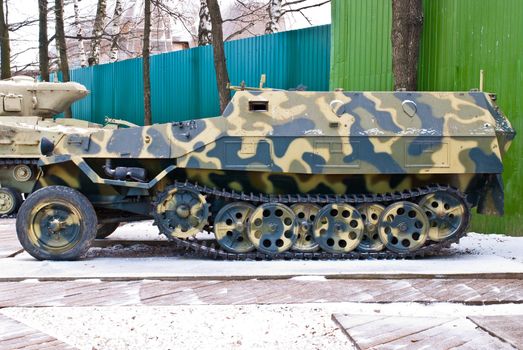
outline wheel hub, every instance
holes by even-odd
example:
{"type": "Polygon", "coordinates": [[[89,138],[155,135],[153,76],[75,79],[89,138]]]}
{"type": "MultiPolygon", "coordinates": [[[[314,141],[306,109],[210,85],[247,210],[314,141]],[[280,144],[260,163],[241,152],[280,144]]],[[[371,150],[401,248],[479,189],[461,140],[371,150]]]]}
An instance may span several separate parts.
{"type": "Polygon", "coordinates": [[[190,213],[190,207],[186,204],[181,204],[176,208],[176,212],[179,217],[185,219],[189,217],[190,213]]]}
{"type": "Polygon", "coordinates": [[[236,230],[242,232],[240,231],[244,231],[245,227],[246,226],[242,223],[244,222],[238,221],[235,226],[236,230]]]}
{"type": "Polygon", "coordinates": [[[357,207],[357,209],[360,213],[364,222],[364,234],[362,240],[356,249],[361,252],[378,252],[384,249],[384,243],[380,240],[378,232],[378,227],[379,219],[385,207],[379,204],[375,203],[366,203],[357,207]]]}
{"type": "Polygon", "coordinates": [[[306,221],[302,221],[300,224],[300,229],[304,231],[308,231],[310,229],[311,225],[310,223],[306,221]]]}
{"type": "Polygon", "coordinates": [[[52,218],[54,219],[51,219],[48,225],[49,230],[53,233],[57,233],[63,229],[63,225],[64,223],[60,220],[56,218],[52,218]]]}

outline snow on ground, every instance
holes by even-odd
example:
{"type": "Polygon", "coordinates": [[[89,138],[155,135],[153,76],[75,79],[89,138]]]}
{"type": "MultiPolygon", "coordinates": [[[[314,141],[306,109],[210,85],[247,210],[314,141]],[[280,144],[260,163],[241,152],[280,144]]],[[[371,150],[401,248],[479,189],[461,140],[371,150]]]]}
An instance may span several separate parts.
{"type": "Polygon", "coordinates": [[[453,245],[459,254],[467,254],[487,256],[488,255],[493,255],[523,263],[523,237],[512,237],[496,234],[488,234],[490,235],[475,233],[469,233],[466,238],[461,239],[459,245],[453,245]]]}
{"type": "Polygon", "coordinates": [[[160,235],[157,227],[152,224],[152,221],[148,220],[149,221],[133,222],[127,223],[120,226],[108,239],[113,240],[164,240],[168,239],[163,235],[160,235]]]}
{"type": "MultiPolygon", "coordinates": [[[[225,276],[241,278],[313,276],[341,277],[360,276],[364,274],[379,276],[398,275],[443,275],[466,274],[473,275],[494,273],[498,274],[515,273],[523,274],[523,237],[509,237],[498,235],[485,235],[472,233],[467,237],[462,239],[460,245],[454,245],[442,256],[411,260],[330,260],[318,261],[314,260],[238,261],[226,261],[186,257],[167,246],[161,247],[148,245],[141,243],[128,246],[116,242],[112,247],[91,249],[87,258],[76,261],[37,261],[24,252],[13,258],[0,259],[0,278],[16,278],[21,279],[62,277],[67,278],[102,278],[107,277],[148,278],[213,278],[225,276]]],[[[138,236],[143,232],[141,223],[122,227],[115,234],[115,239],[134,235],[138,236]]]]}
{"type": "Polygon", "coordinates": [[[470,306],[442,303],[433,304],[405,303],[380,304],[370,303],[325,303],[327,304],[213,306],[209,305],[153,307],[142,306],[136,307],[72,307],[50,308],[10,308],[0,311],[6,315],[81,349],[196,349],[353,349],[349,340],[331,319],[333,313],[342,313],[364,315],[435,317],[462,317],[476,315],[514,315],[523,314],[523,305],[516,304],[481,306],[470,306]]]}
{"type": "MultiPolygon", "coordinates": [[[[189,257],[185,256],[168,244],[159,245],[148,245],[143,242],[127,244],[121,240],[152,240],[165,239],[157,234],[157,228],[149,222],[123,224],[107,241],[110,245],[104,248],[96,247],[91,249],[86,258],[78,261],[37,261],[25,252],[11,258],[0,259],[0,278],[30,279],[35,278],[100,278],[109,277],[144,278],[212,278],[227,276],[241,278],[313,276],[340,277],[347,277],[366,274],[379,276],[395,274],[412,275],[442,275],[465,274],[473,275],[491,273],[501,274],[512,273],[523,273],[523,237],[509,237],[501,235],[487,235],[471,233],[440,256],[411,260],[328,260],[318,261],[314,260],[240,261],[226,261],[189,257]]],[[[208,234],[202,233],[200,238],[207,238],[208,234]]]]}
{"type": "Polygon", "coordinates": [[[319,306],[292,307],[288,306],[266,306],[250,305],[248,306],[182,306],[160,307],[50,308],[14,308],[1,310],[4,314],[49,334],[80,349],[190,349],[348,349],[353,349],[349,340],[331,319],[331,311],[319,306]]]}
{"type": "Polygon", "coordinates": [[[187,258],[178,256],[163,256],[135,257],[136,252],[128,252],[127,256],[114,256],[108,255],[75,261],[37,261],[26,253],[19,254],[14,258],[0,259],[0,278],[18,279],[43,278],[105,278],[109,277],[166,279],[171,278],[215,278],[228,277],[242,279],[246,278],[312,276],[347,278],[365,275],[379,276],[386,279],[391,275],[397,275],[417,277],[422,276],[445,275],[449,276],[467,274],[473,276],[481,274],[523,274],[523,263],[494,255],[454,254],[449,256],[404,260],[305,260],[245,261],[226,261],[206,259],[187,258]]]}

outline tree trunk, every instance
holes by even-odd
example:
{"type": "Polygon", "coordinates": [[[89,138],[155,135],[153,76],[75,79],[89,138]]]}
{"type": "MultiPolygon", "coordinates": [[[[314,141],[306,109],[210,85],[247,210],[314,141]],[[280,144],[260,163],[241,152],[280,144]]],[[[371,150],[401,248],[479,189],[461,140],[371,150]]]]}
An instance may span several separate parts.
{"type": "Polygon", "coordinates": [[[151,0],[144,0],[144,32],[142,53],[143,59],[143,74],[144,96],[144,125],[152,125],[151,98],[150,70],[150,43],[151,21],[151,0]]]}
{"type": "Polygon", "coordinates": [[[47,4],[47,0],[38,0],[39,12],[39,60],[40,76],[43,81],[49,81],[49,64],[48,47],[47,24],[47,11],[48,13],[47,4]]]}
{"type": "Polygon", "coordinates": [[[270,0],[269,4],[267,8],[268,14],[268,21],[266,25],[265,33],[270,34],[275,33],[279,31],[279,22],[282,15],[282,0],[270,0]]]}
{"type": "Polygon", "coordinates": [[[90,56],[87,63],[91,66],[99,64],[100,58],[100,52],[101,38],[103,33],[104,25],[106,14],[106,0],[98,0],[97,5],[97,10],[92,34],[93,38],[91,44],[91,49],[90,56]]]}
{"type": "Polygon", "coordinates": [[[209,11],[207,4],[207,0],[200,0],[199,22],[198,33],[198,46],[204,46],[212,44],[212,39],[211,28],[212,28],[210,16],[209,11]]]}
{"type": "Polygon", "coordinates": [[[4,14],[4,1],[7,8],[7,0],[0,0],[0,47],[1,53],[0,62],[1,60],[0,69],[1,73],[0,75],[1,79],[6,79],[11,77],[10,56],[10,46],[8,24],[8,20],[6,15],[7,11],[4,14]]]}
{"type": "MultiPolygon", "coordinates": [[[[55,4],[56,36],[56,40],[59,52],[60,64],[60,70],[62,74],[62,81],[66,82],[70,81],[69,72],[69,67],[67,53],[67,48],[66,43],[64,26],[63,9],[63,0],[55,0],[55,4]]],[[[72,113],[71,106],[64,111],[64,115],[67,119],[72,117],[72,113]]]]}
{"type": "Polygon", "coordinates": [[[80,63],[81,67],[86,67],[88,64],[87,60],[87,56],[85,50],[83,38],[83,34],[82,27],[80,21],[79,10],[78,1],[80,0],[74,0],[74,13],[75,23],[78,41],[78,45],[80,50],[80,63]]]}
{"type": "Polygon", "coordinates": [[[118,42],[120,34],[120,18],[123,12],[121,0],[116,0],[114,13],[113,18],[113,30],[112,34],[113,36],[112,40],[110,58],[111,62],[116,62],[118,59],[118,42]]]}
{"type": "Polygon", "coordinates": [[[404,89],[414,92],[417,88],[417,78],[420,40],[423,23],[423,15],[422,0],[392,0],[392,31],[391,35],[392,47],[392,64],[394,79],[394,90],[404,89]]]}
{"type": "Polygon", "coordinates": [[[229,78],[226,63],[226,59],[224,50],[224,46],[222,26],[223,21],[221,15],[220,8],[217,0],[207,0],[207,2],[211,20],[213,49],[214,55],[214,63],[218,90],[220,102],[220,111],[223,112],[230,100],[230,92],[228,88],[229,78]]]}

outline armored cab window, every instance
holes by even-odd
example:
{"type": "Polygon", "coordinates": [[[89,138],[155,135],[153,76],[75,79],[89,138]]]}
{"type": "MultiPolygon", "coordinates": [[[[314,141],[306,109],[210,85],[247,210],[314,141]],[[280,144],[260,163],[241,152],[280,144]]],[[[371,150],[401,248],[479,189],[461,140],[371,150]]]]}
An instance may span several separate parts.
{"type": "Polygon", "coordinates": [[[255,111],[253,112],[264,111],[264,112],[268,111],[269,103],[268,101],[249,101],[249,111],[255,111]]]}

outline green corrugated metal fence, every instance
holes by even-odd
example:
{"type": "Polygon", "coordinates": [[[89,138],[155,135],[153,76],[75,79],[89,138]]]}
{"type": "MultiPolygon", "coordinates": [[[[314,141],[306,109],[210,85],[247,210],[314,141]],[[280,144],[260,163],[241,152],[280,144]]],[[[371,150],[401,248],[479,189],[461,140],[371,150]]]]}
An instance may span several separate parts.
{"type": "Polygon", "coordinates": [[[390,0],[333,0],[332,7],[332,43],[330,89],[341,88],[353,91],[371,91],[390,90],[393,86],[390,34],[391,16],[391,9],[390,0]]]}
{"type": "MultiPolygon", "coordinates": [[[[310,90],[326,91],[329,85],[330,53],[330,26],[327,25],[228,42],[225,43],[227,62],[231,83],[238,86],[243,79],[248,86],[258,86],[261,74],[267,74],[266,86],[275,88],[288,89],[304,84],[310,90]]],[[[151,57],[151,87],[153,122],[158,123],[219,115],[219,106],[214,69],[212,47],[208,46],[156,55],[151,57]]],[[[142,59],[133,59],[110,64],[72,70],[71,79],[85,85],[92,92],[88,98],[73,104],[73,115],[78,118],[102,123],[105,116],[125,119],[137,124],[143,124],[143,100],[142,59]]]]}
{"type": "MultiPolygon", "coordinates": [[[[485,73],[485,90],[498,93],[498,103],[509,118],[517,131],[523,132],[523,0],[424,0],[425,21],[422,39],[419,73],[419,90],[466,90],[479,87],[479,72],[482,68],[485,73]]],[[[330,88],[340,87],[350,90],[390,90],[392,86],[390,30],[391,14],[391,0],[333,0],[333,14],[331,69],[330,88]]],[[[523,192],[523,163],[519,161],[523,148],[523,136],[520,132],[504,161],[505,167],[506,216],[502,218],[475,216],[473,230],[523,235],[523,202],[519,197],[523,192]]]]}

